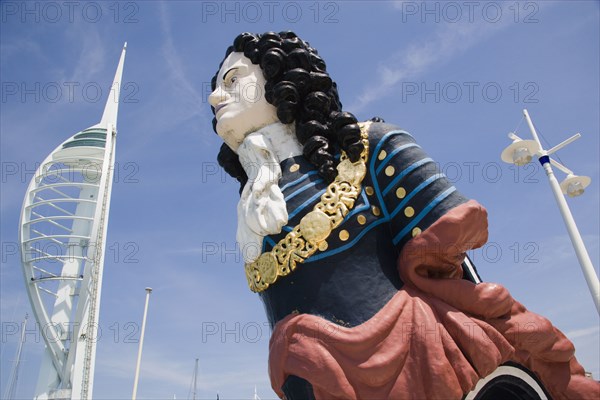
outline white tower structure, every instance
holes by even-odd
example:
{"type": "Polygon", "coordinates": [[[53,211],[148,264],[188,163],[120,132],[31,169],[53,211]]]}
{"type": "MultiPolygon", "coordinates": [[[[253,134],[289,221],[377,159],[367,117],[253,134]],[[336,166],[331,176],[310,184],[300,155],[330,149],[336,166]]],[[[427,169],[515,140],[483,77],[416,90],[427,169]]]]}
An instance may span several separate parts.
{"type": "Polygon", "coordinates": [[[45,349],[34,399],[91,399],[92,395],[104,258],[114,166],[117,117],[122,74],[126,50],[125,42],[101,121],[97,124],[77,133],[62,143],[41,163],[28,187],[22,207],[19,236],[25,282],[33,311],[45,342],[45,349]]]}

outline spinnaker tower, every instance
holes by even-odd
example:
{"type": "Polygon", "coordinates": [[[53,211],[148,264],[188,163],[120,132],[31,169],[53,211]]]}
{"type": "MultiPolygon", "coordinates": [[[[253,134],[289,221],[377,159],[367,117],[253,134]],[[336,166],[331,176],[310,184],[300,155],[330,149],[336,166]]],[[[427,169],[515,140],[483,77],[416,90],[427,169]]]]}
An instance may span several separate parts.
{"type": "Polygon", "coordinates": [[[41,163],[28,187],[22,208],[19,234],[23,273],[33,312],[45,343],[45,349],[34,399],[91,399],[92,395],[104,258],[115,157],[118,106],[126,47],[125,42],[102,117],[99,123],[77,133],[63,142],[41,163]]]}

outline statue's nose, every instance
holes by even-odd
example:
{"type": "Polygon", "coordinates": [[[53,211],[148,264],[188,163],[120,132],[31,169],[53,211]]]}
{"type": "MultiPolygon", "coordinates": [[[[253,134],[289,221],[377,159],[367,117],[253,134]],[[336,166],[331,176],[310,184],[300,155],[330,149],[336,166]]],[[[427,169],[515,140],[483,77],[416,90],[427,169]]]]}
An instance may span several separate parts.
{"type": "Polygon", "coordinates": [[[212,107],[216,107],[218,104],[223,102],[227,100],[230,96],[229,94],[220,87],[217,87],[209,96],[208,100],[212,107]]]}

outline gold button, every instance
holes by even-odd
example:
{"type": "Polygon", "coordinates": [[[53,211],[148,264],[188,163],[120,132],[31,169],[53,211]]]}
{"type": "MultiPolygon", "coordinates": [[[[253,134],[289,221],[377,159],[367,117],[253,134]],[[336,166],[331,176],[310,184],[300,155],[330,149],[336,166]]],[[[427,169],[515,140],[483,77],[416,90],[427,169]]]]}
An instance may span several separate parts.
{"type": "Polygon", "coordinates": [[[369,186],[366,186],[365,188],[366,194],[370,196],[374,194],[374,190],[373,187],[369,186]]]}
{"type": "Polygon", "coordinates": [[[300,167],[299,164],[292,164],[294,165],[290,166],[289,170],[290,172],[294,172],[298,171],[300,167]]]}
{"type": "Polygon", "coordinates": [[[395,168],[394,167],[390,165],[391,166],[386,167],[385,172],[386,175],[388,176],[392,176],[394,174],[395,170],[395,168]]]}
{"type": "Polygon", "coordinates": [[[375,216],[379,216],[380,214],[380,209],[376,206],[372,206],[372,212],[375,216]]]}
{"type": "Polygon", "coordinates": [[[414,237],[418,235],[422,232],[420,228],[419,227],[415,227],[412,231],[412,236],[414,237]]]}
{"type": "Polygon", "coordinates": [[[325,251],[328,247],[328,243],[325,241],[323,241],[319,243],[318,247],[320,251],[325,251]]]}
{"type": "Polygon", "coordinates": [[[404,198],[406,195],[406,191],[403,187],[399,187],[396,191],[396,196],[400,199],[404,198]]]}
{"type": "Polygon", "coordinates": [[[358,215],[357,220],[360,225],[364,225],[366,222],[366,217],[363,215],[358,215]]]}
{"type": "Polygon", "coordinates": [[[405,208],[404,213],[406,217],[412,217],[414,214],[414,210],[411,206],[405,208]]]}
{"type": "Polygon", "coordinates": [[[344,241],[348,240],[349,236],[350,236],[348,231],[346,230],[342,230],[339,232],[339,236],[340,240],[344,241]]]}
{"type": "Polygon", "coordinates": [[[383,150],[379,153],[378,158],[380,160],[384,160],[387,155],[386,151],[384,150],[383,150]]]}

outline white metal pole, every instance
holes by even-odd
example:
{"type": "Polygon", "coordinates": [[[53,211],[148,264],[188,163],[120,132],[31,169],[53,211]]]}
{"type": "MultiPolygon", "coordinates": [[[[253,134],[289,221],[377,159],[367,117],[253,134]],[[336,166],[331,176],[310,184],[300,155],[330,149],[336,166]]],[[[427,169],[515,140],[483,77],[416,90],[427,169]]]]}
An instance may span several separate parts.
{"type": "Polygon", "coordinates": [[[524,108],[523,113],[524,115],[527,123],[533,136],[535,141],[537,142],[540,149],[544,149],[540,141],[537,133],[527,110],[525,109],[524,108]]]}
{"type": "Polygon", "coordinates": [[[146,298],[144,311],[141,332],[138,353],[136,368],[133,389],[132,400],[136,400],[139,375],[140,368],[142,355],[144,336],[146,324],[147,314],[150,295],[152,291],[152,288],[148,287],[144,290],[146,290],[146,298]]]}
{"type": "Polygon", "coordinates": [[[538,144],[541,150],[541,154],[539,160],[545,171],[555,198],[564,221],[585,278],[591,294],[598,313],[600,314],[600,283],[597,276],[586,248],[559,184],[552,170],[549,156],[542,146],[527,110],[523,110],[524,115],[534,138],[538,144]]]}

